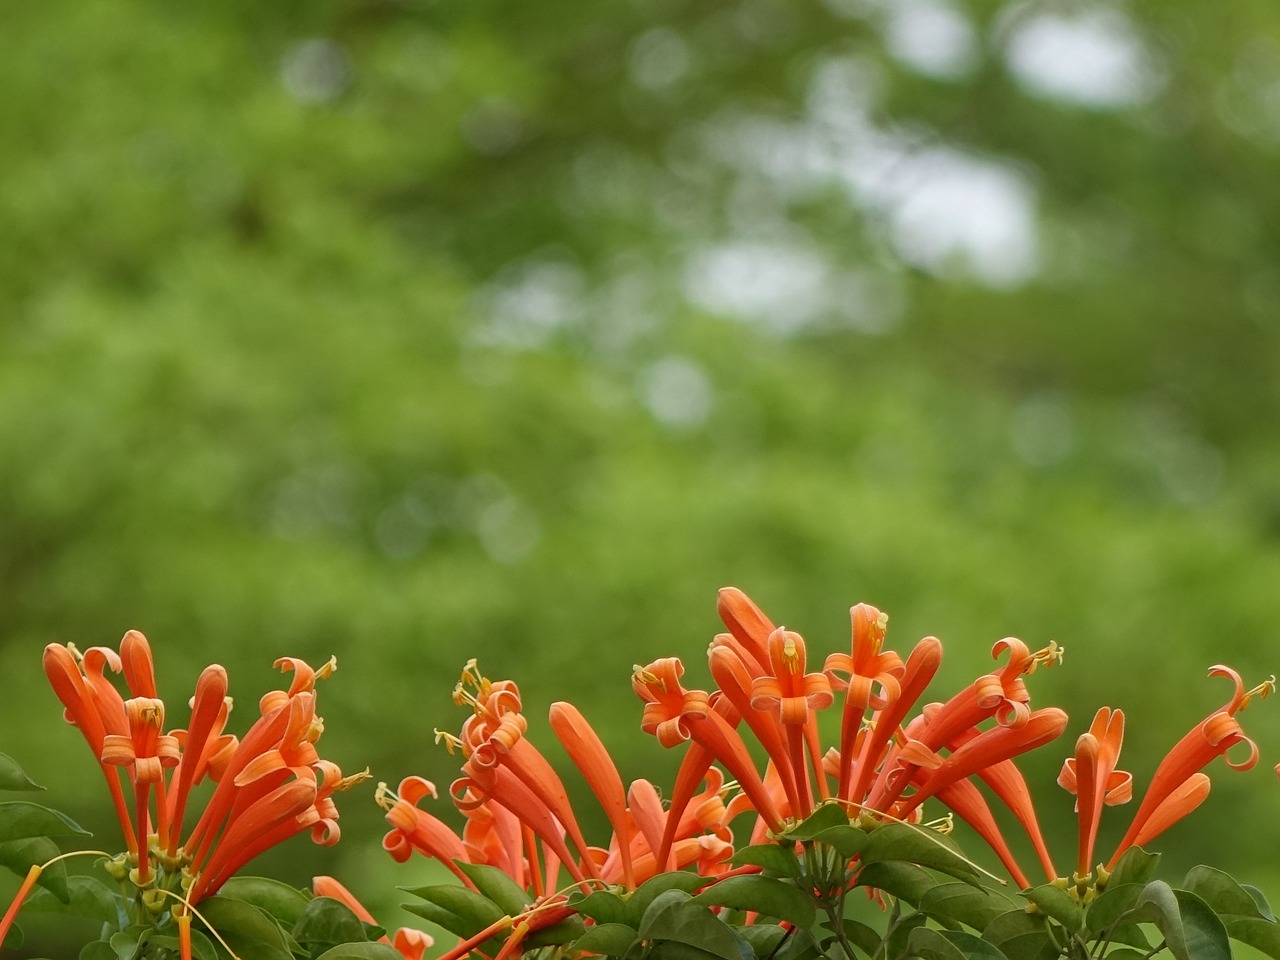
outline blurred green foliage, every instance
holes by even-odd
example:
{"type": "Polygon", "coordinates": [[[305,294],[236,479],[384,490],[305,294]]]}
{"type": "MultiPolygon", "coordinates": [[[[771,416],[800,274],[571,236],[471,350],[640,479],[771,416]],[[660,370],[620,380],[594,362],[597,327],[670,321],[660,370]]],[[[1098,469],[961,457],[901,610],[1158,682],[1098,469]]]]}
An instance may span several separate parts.
{"type": "MultiPolygon", "coordinates": [[[[342,663],[322,693],[328,757],[391,782],[415,772],[447,784],[453,764],[430,740],[458,723],[448,693],[465,659],[521,682],[534,726],[551,700],[570,696],[597,723],[628,778],[673,766],[641,733],[626,678],[632,662],[680,654],[698,679],[719,585],[735,583],[824,654],[848,642],[843,609],[864,599],[891,612],[890,641],[903,649],[928,632],[948,642],[950,684],[985,671],[990,643],[1007,634],[1068,647],[1065,668],[1032,678],[1037,702],[1067,705],[1081,730],[1102,702],[1130,712],[1129,763],[1141,785],[1166,748],[1227,694],[1200,679],[1210,662],[1232,662],[1251,680],[1274,669],[1280,573],[1280,177],[1280,13],[1272,4],[997,2],[990,0],[755,0],[552,2],[401,0],[194,4],[53,0],[0,10],[0,662],[6,679],[0,744],[55,790],[55,805],[113,837],[90,760],[38,675],[45,642],[113,643],[131,626],[153,639],[162,686],[176,712],[209,659],[228,664],[243,724],[281,654],[342,663]]],[[[1267,761],[1249,776],[1219,775],[1200,827],[1177,834],[1180,855],[1274,883],[1280,719],[1264,704],[1245,716],[1267,761]]],[[[339,874],[358,892],[416,880],[377,851],[378,809],[361,792],[344,798],[345,839],[335,851],[294,850],[281,869],[339,874]]],[[[1051,783],[1067,744],[1036,761],[1045,807],[1068,817],[1071,800],[1051,783]]]]}

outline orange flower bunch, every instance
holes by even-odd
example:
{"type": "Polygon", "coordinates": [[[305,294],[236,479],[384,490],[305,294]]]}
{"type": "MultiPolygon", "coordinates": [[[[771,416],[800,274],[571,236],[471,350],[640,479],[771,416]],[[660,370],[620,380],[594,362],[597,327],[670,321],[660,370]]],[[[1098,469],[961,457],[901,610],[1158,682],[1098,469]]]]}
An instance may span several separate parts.
{"type": "MultiPolygon", "coordinates": [[[[530,739],[518,689],[511,681],[489,681],[469,663],[455,691],[455,701],[472,709],[459,735],[436,734],[464,763],[449,795],[467,820],[461,835],[417,804],[436,789],[426,780],[410,776],[394,793],[381,784],[378,798],[392,827],[383,845],[400,862],[417,853],[438,859],[471,889],[477,889],[464,865],[496,866],[528,893],[528,906],[461,943],[443,959],[455,960],[504,931],[508,936],[497,960],[517,952],[524,936],[572,915],[566,891],[557,889],[560,870],[583,892],[598,884],[631,889],[653,874],[691,867],[710,882],[759,867],[727,868],[734,841],[730,823],[742,813],[755,816],[748,833],[753,844],[777,839],[824,804],[837,804],[868,829],[882,822],[921,823],[925,801],[935,798],[970,825],[994,852],[1021,889],[1032,885],[1002,834],[987,797],[1003,805],[1026,833],[1048,881],[1075,888],[1078,900],[1105,880],[1106,868],[1090,871],[1101,806],[1129,799],[1131,778],[1115,768],[1124,724],[1121,712],[1103,708],[1063,769],[1059,782],[1079,796],[1080,839],[1075,874],[1069,881],[1056,870],[1042,836],[1032,798],[1014,758],[1057,738],[1067,727],[1067,714],[1055,707],[1032,709],[1025,676],[1062,660],[1056,643],[1034,652],[1016,638],[1000,639],[991,652],[1004,663],[942,702],[921,702],[942,661],[942,643],[932,636],[921,639],[905,657],[884,648],[888,617],[867,603],[851,608],[851,651],[828,655],[820,669],[810,670],[805,641],[799,634],[776,626],[740,590],[721,590],[717,609],[728,631],[714,637],[707,656],[714,690],[685,688],[681,660],[667,657],[633,669],[632,687],[644,704],[641,728],[667,747],[689,745],[665,805],[651,782],[637,779],[626,790],[612,759],[584,717],[569,703],[552,704],[549,723],[614,828],[608,845],[596,848],[584,838],[563,782],[530,739]],[[824,747],[817,715],[826,709],[839,711],[838,743],[824,747]],[[768,759],[760,769],[757,745],[768,759]]],[[[1216,666],[1210,673],[1232,678],[1237,688],[1232,700],[1190,731],[1161,764],[1128,832],[1109,861],[1111,868],[1128,848],[1151,839],[1200,804],[1209,789],[1202,767],[1238,743],[1248,744],[1248,755],[1231,766],[1247,770],[1258,755],[1234,717],[1253,697],[1271,692],[1273,681],[1246,692],[1234,671],[1216,666]]]]}
{"type": "Polygon", "coordinates": [[[81,654],[73,645],[50,644],[43,653],[44,672],[65,709],[64,717],[81,731],[98,761],[118,815],[128,851],[108,866],[119,879],[132,881],[145,905],[157,913],[164,899],[175,893],[190,906],[213,894],[250,859],[294,835],[309,830],[314,841],[326,845],[338,841],[338,812],[331,795],[367,777],[367,773],[344,778],[336,765],[318,756],[315,745],[324,726],[316,711],[315,684],[337,668],[333,659],[317,670],[295,658],[280,659],[275,666],[294,674],[288,689],[269,692],[259,701],[259,717],[241,739],[224,731],[231,708],[226,671],[217,663],[206,668],[198,678],[187,729],[165,730],[166,705],[157,692],[150,646],[142,633],[129,630],[117,651],[95,646],[81,654]],[[216,782],[208,802],[187,831],[191,790],[206,779],[216,782]],[[106,672],[122,673],[130,696],[124,698],[106,672]]]}

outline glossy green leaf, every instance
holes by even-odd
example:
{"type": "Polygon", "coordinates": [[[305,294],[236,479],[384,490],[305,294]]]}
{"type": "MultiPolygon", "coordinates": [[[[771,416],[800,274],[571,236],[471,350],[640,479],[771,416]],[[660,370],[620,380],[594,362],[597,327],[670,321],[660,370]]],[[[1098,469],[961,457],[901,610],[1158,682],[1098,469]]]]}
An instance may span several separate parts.
{"type": "Polygon", "coordinates": [[[925,927],[919,927],[911,931],[907,943],[909,955],[927,960],[1009,960],[999,949],[977,936],[959,931],[940,931],[925,927]]]}
{"type": "Polygon", "coordinates": [[[745,875],[727,878],[712,885],[694,898],[693,902],[713,906],[724,906],[742,910],[748,910],[788,921],[798,926],[807,927],[814,923],[816,911],[810,899],[794,886],[781,880],[757,875],[745,875]]]}
{"type": "Polygon", "coordinates": [[[249,876],[236,876],[227,881],[219,890],[219,895],[247,902],[260,908],[286,926],[294,925],[312,898],[291,885],[269,878],[249,876]]]}
{"type": "Polygon", "coordinates": [[[1247,945],[1268,956],[1280,960],[1280,924],[1264,919],[1233,916],[1228,916],[1223,919],[1229,937],[1247,945]]]}
{"type": "Polygon", "coordinates": [[[471,881],[479,892],[493,902],[507,915],[515,916],[523,912],[531,902],[533,898],[508,875],[498,868],[485,864],[473,864],[456,861],[458,867],[471,881]]]}
{"type": "MultiPolygon", "coordinates": [[[[0,843],[0,865],[25,878],[32,866],[47,863],[61,853],[56,843],[47,837],[39,836],[0,843]]],[[[59,861],[42,870],[37,883],[52,892],[63,903],[69,902],[68,876],[65,861],[59,861]]]]}
{"type": "Polygon", "coordinates": [[[869,864],[857,874],[856,885],[876,889],[913,905],[918,905],[928,890],[938,885],[938,879],[914,864],[898,861],[885,861],[869,864]]]}
{"type": "Polygon", "coordinates": [[[13,922],[0,944],[0,947],[11,949],[15,949],[21,946],[24,941],[24,935],[19,925],[13,922]]]}
{"type": "Polygon", "coordinates": [[[1232,956],[1227,929],[1222,920],[1200,896],[1185,890],[1176,890],[1175,894],[1181,913],[1181,920],[1184,932],[1188,957],[1197,960],[1231,960],[1232,956]]]}
{"type": "Polygon", "coordinates": [[[725,960],[743,960],[752,956],[749,946],[734,933],[731,927],[720,920],[708,907],[691,902],[683,891],[671,890],[656,897],[645,914],[638,931],[640,938],[649,941],[673,941],[691,946],[725,960]]]}
{"type": "Polygon", "coordinates": [[[1084,927],[1084,911],[1080,904],[1065,890],[1051,883],[1048,883],[1023,891],[1022,895],[1035,904],[1043,913],[1061,924],[1072,933],[1081,932],[1084,927]]]}
{"type": "Polygon", "coordinates": [[[107,942],[103,941],[94,941],[85,945],[80,952],[78,956],[78,960],[116,960],[117,955],[107,942]]]}
{"type": "MultiPolygon", "coordinates": [[[[470,938],[507,916],[496,904],[474,891],[457,884],[442,884],[411,888],[402,888],[413,895],[421,898],[426,902],[403,904],[403,908],[440,926],[463,939],[470,938]]],[[[495,938],[485,942],[496,950],[501,941],[495,938]]]]}
{"type": "Polygon", "coordinates": [[[798,858],[792,848],[770,843],[750,845],[736,851],[729,863],[734,866],[757,865],[770,872],[795,878],[802,874],[798,858]]]}
{"type": "Polygon", "coordinates": [[[874,955],[878,952],[883,941],[882,933],[860,921],[845,919],[842,923],[842,928],[846,939],[851,943],[869,955],[874,955]]]}
{"type": "Polygon", "coordinates": [[[317,897],[309,902],[292,926],[291,934],[298,943],[337,944],[377,940],[385,931],[375,927],[376,934],[371,935],[370,926],[362,921],[346,904],[328,897],[317,897]]]}
{"type": "Polygon", "coordinates": [[[678,890],[690,893],[706,884],[707,879],[691,873],[680,871],[674,871],[654,876],[642,884],[626,898],[627,912],[624,922],[638,929],[649,907],[657,897],[668,891],[678,890]]]}
{"type": "Polygon", "coordinates": [[[1145,884],[1150,881],[1157,868],[1161,855],[1148,853],[1140,847],[1130,847],[1122,856],[1108,879],[1108,886],[1117,886],[1130,883],[1145,884]]]}
{"type": "Polygon", "coordinates": [[[600,890],[586,896],[576,893],[569,900],[570,905],[581,914],[600,923],[627,923],[629,916],[628,902],[621,896],[610,891],[600,890]]]}
{"type": "Polygon", "coordinates": [[[580,917],[574,915],[566,918],[556,923],[531,932],[525,938],[523,945],[528,949],[545,946],[557,946],[575,941],[583,935],[586,929],[585,925],[580,917]]]}
{"type": "Polygon", "coordinates": [[[58,811],[29,801],[0,801],[0,843],[34,837],[90,836],[89,832],[58,811]]]}
{"type": "Polygon", "coordinates": [[[813,836],[811,842],[815,843],[824,844],[831,847],[844,858],[851,859],[864,849],[868,841],[868,833],[860,828],[847,824],[841,824],[821,830],[813,836]]]}
{"type": "Polygon", "coordinates": [[[1244,888],[1226,872],[1204,865],[1191,868],[1184,880],[1183,887],[1198,896],[1218,914],[1230,914],[1251,917],[1261,917],[1256,901],[1244,888]]]}
{"type": "Polygon", "coordinates": [[[1118,885],[1111,884],[1088,905],[1085,912],[1085,928],[1090,935],[1097,936],[1112,927],[1136,906],[1144,885],[1136,883],[1118,885]]]}
{"type": "Polygon", "coordinates": [[[1277,920],[1264,893],[1256,887],[1248,884],[1241,884],[1242,888],[1253,898],[1256,907],[1262,917],[1266,920],[1273,922],[1277,920]]]}
{"type": "Polygon", "coordinates": [[[336,946],[320,955],[316,960],[403,960],[403,956],[393,947],[387,944],[375,942],[349,943],[336,946]]]}
{"type": "Polygon", "coordinates": [[[1001,895],[986,888],[978,887],[959,881],[936,884],[927,890],[917,905],[921,912],[935,918],[943,918],[963,923],[980,932],[996,917],[1014,908],[1014,904],[1001,895]]]}
{"type": "Polygon", "coordinates": [[[13,791],[40,791],[46,789],[30,779],[18,763],[12,758],[6,754],[0,752],[0,790],[13,791]]]}
{"type": "Polygon", "coordinates": [[[203,919],[238,955],[256,960],[293,960],[290,944],[278,922],[261,909],[248,902],[218,895],[201,901],[199,907],[203,919]]]}
{"type": "MultiPolygon", "coordinates": [[[[645,956],[650,960],[727,960],[719,954],[681,941],[661,941],[650,946],[645,956]]],[[[742,952],[736,956],[734,960],[754,960],[749,947],[744,943],[741,947],[742,952]]]]}
{"type": "Polygon", "coordinates": [[[921,925],[910,931],[907,941],[907,955],[911,957],[919,957],[925,960],[967,960],[960,948],[943,937],[939,931],[921,925]]]}
{"type": "Polygon", "coordinates": [[[1051,960],[1059,955],[1059,951],[1048,929],[1047,922],[1044,917],[1029,914],[1022,908],[997,916],[984,930],[981,938],[998,949],[1010,960],[1051,960]]]}
{"type": "Polygon", "coordinates": [[[961,856],[953,842],[934,831],[905,824],[890,823],[878,827],[871,832],[866,846],[861,853],[861,861],[866,864],[888,861],[906,861],[948,874],[962,880],[977,883],[980,879],[980,873],[961,856]]]}
{"type": "Polygon", "coordinates": [[[808,841],[814,839],[816,835],[832,827],[849,825],[850,820],[844,806],[834,802],[821,805],[806,819],[783,834],[787,840],[808,841]]]}
{"type": "Polygon", "coordinates": [[[67,876],[69,901],[59,900],[50,890],[37,888],[29,896],[22,909],[31,912],[68,912],[117,925],[123,918],[121,897],[95,877],[83,876],[67,876]]]}
{"type": "Polygon", "coordinates": [[[888,931],[884,941],[887,953],[891,957],[909,956],[909,946],[911,937],[916,930],[923,927],[927,923],[927,919],[923,914],[913,913],[899,918],[888,931]]]}
{"type": "Polygon", "coordinates": [[[776,924],[760,923],[762,924],[735,925],[733,929],[750,947],[757,958],[769,957],[775,953],[788,935],[788,929],[776,924]]]}
{"type": "Polygon", "coordinates": [[[636,930],[624,924],[618,923],[600,923],[588,928],[574,945],[574,950],[616,957],[622,957],[632,945],[638,941],[638,934],[636,930]]]}
{"type": "Polygon", "coordinates": [[[1163,881],[1151,881],[1143,888],[1134,909],[1131,913],[1156,924],[1164,938],[1170,952],[1179,960],[1193,960],[1188,952],[1186,931],[1183,926],[1181,909],[1174,891],[1163,881]]]}

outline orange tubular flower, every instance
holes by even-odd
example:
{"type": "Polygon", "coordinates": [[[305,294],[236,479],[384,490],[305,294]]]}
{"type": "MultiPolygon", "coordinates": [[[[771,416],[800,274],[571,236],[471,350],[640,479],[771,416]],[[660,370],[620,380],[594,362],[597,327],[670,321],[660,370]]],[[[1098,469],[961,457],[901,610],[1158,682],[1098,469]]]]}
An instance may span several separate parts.
{"type": "Polygon", "coordinates": [[[1239,674],[1228,666],[1216,665],[1209,669],[1209,676],[1223,676],[1233,681],[1235,689],[1229,702],[1191,729],[1170,751],[1159,765],[1129,828],[1107,865],[1110,870],[1128,848],[1138,843],[1139,838],[1148,841],[1158,833],[1156,826],[1163,830],[1196,808],[1207,793],[1207,782],[1193,781],[1196,773],[1220,755],[1231,769],[1247,771],[1257,763],[1258,755],[1257,746],[1244,733],[1234,714],[1246,707],[1254,697],[1266,697],[1275,690],[1275,677],[1247,691],[1239,674]],[[1248,745],[1245,759],[1234,762],[1226,758],[1227,751],[1241,743],[1248,745]]]}
{"type": "Polygon", "coordinates": [[[324,725],[315,713],[314,683],[336,669],[333,660],[316,671],[298,659],[280,660],[276,665],[295,672],[289,690],[269,693],[261,700],[262,715],[242,741],[222,733],[230,708],[225,670],[216,664],[205,669],[197,685],[189,729],[164,733],[165,705],[158,695],[150,647],[143,634],[130,630],[121,641],[119,654],[105,647],[90,648],[82,657],[71,645],[49,645],[44,652],[44,670],[64,707],[66,719],[80,729],[106,776],[128,849],[131,877],[140,892],[158,886],[193,903],[212,894],[249,859],[292,835],[310,829],[315,842],[333,843],[338,835],[332,793],[362,779],[364,774],[344,779],[336,766],[318,758],[314,745],[324,725]],[[207,777],[218,782],[199,820],[183,842],[185,813],[192,789],[207,777]],[[122,673],[132,697],[125,701],[105,672],[122,673]],[[125,801],[122,779],[132,787],[133,813],[125,801]]]}
{"type": "Polygon", "coordinates": [[[868,710],[883,711],[901,694],[900,682],[906,668],[899,655],[894,651],[881,652],[887,629],[888,616],[870,604],[860,603],[850,609],[852,640],[852,654],[835,653],[827,657],[824,668],[833,688],[845,692],[839,753],[837,796],[849,797],[857,739],[868,710]]]}
{"type": "MultiPolygon", "coordinates": [[[[834,701],[830,681],[822,672],[806,673],[806,650],[803,638],[797,633],[778,628],[771,633],[768,642],[771,674],[754,679],[752,686],[750,706],[753,710],[775,712],[787,736],[788,757],[792,775],[795,779],[795,793],[799,800],[799,808],[793,812],[793,816],[806,816],[812,808],[806,753],[806,733],[811,727],[816,734],[814,712],[829,707],[834,701]]],[[[824,774],[821,769],[819,753],[814,749],[812,758],[823,795],[827,794],[824,774]]]]}
{"type": "Polygon", "coordinates": [[[1090,872],[1095,842],[1103,806],[1128,802],[1132,795],[1132,776],[1127,772],[1115,770],[1123,740],[1124,713],[1104,707],[1097,712],[1088,732],[1080,736],[1077,742],[1074,757],[1066,760],[1058,780],[1059,784],[1077,796],[1076,808],[1079,820],[1079,834],[1076,869],[1077,878],[1084,878],[1090,872]]]}
{"type": "Polygon", "coordinates": [[[772,830],[781,830],[782,821],[740,736],[711,705],[708,695],[702,691],[686,691],[679,683],[684,667],[676,657],[652,662],[648,667],[635,667],[632,678],[633,688],[646,704],[641,727],[647,733],[655,734],[663,745],[669,747],[692,738],[727,768],[772,830]]]}

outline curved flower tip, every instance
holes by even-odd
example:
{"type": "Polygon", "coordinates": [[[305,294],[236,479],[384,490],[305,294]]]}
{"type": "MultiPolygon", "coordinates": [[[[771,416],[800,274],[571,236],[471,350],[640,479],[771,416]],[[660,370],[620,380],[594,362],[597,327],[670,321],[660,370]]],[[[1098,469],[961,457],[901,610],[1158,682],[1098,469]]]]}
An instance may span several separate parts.
{"type": "Polygon", "coordinates": [[[1231,700],[1223,707],[1229,714],[1234,715],[1237,711],[1245,709],[1254,698],[1265,699],[1275,691],[1277,685],[1275,675],[1271,675],[1267,680],[1246,691],[1240,674],[1231,667],[1222,664],[1218,664],[1209,668],[1208,677],[1225,677],[1233,681],[1235,690],[1231,700]]]}
{"type": "Polygon", "coordinates": [[[749,646],[762,661],[766,660],[764,654],[768,638],[775,628],[773,624],[757,605],[743,592],[735,587],[724,587],[718,592],[717,611],[726,628],[741,642],[749,646]]]}
{"type": "Polygon", "coordinates": [[[130,629],[123,637],[120,646],[120,657],[127,686],[134,697],[154,698],[158,696],[154,672],[154,666],[151,649],[146,638],[140,631],[130,629]]]}
{"type": "Polygon", "coordinates": [[[641,726],[643,731],[656,736],[664,747],[672,747],[689,739],[691,734],[686,721],[706,718],[711,712],[709,696],[705,691],[687,691],[679,684],[684,668],[679,658],[662,658],[646,666],[634,665],[632,676],[632,687],[645,704],[641,726]]]}

